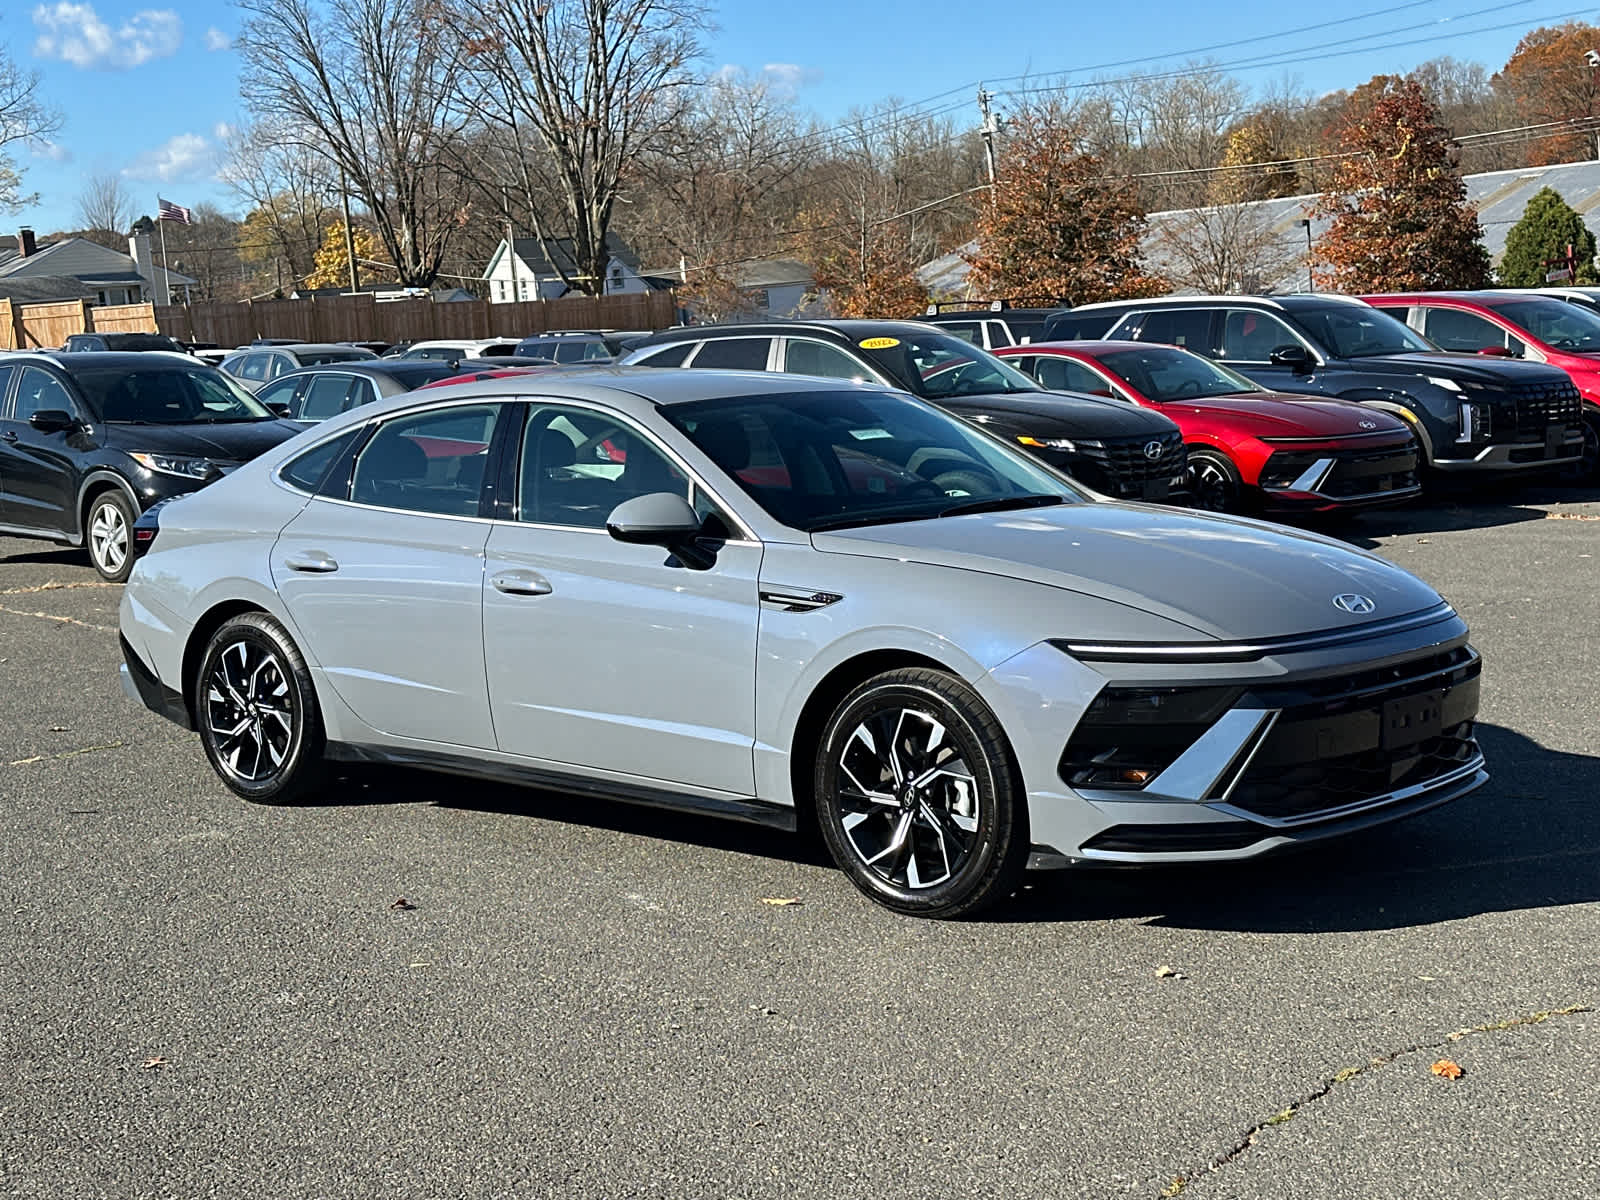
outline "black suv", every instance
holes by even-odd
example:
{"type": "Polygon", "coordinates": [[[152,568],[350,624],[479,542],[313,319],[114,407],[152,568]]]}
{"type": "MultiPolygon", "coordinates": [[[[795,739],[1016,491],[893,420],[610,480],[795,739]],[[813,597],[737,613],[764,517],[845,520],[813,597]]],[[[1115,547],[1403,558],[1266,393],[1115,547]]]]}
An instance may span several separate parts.
{"type": "Polygon", "coordinates": [[[215,368],[174,356],[126,352],[0,353],[0,532],[87,547],[94,568],[108,581],[126,580],[134,559],[131,542],[136,515],[163,499],[192,491],[300,432],[301,427],[279,419],[215,368]]]}
{"type": "Polygon", "coordinates": [[[158,333],[135,332],[131,333],[82,333],[69,335],[63,348],[64,352],[145,351],[163,351],[187,353],[187,348],[175,339],[158,333]]]}
{"type": "Polygon", "coordinates": [[[1159,413],[1110,400],[1048,390],[994,356],[923,322],[835,320],[690,327],[672,330],[645,339],[622,360],[625,365],[784,371],[802,375],[877,383],[913,393],[1022,446],[1043,461],[1108,496],[1128,499],[1163,500],[1184,483],[1188,456],[1178,426],[1159,413]]]}
{"type": "Polygon", "coordinates": [[[1565,466],[1580,458],[1583,432],[1581,396],[1564,371],[1542,364],[1443,352],[1396,319],[1352,297],[1311,294],[1275,297],[1182,297],[1092,304],[1052,315],[1043,340],[1116,339],[1174,344],[1219,360],[1270,390],[1350,399],[1395,413],[1416,431],[1426,464],[1440,471],[1511,470],[1565,466]]]}
{"type": "Polygon", "coordinates": [[[969,302],[943,302],[931,304],[921,319],[986,350],[992,350],[1039,341],[1049,317],[1059,310],[1055,307],[1013,307],[1010,302],[1001,300],[986,304],[969,302]]]}

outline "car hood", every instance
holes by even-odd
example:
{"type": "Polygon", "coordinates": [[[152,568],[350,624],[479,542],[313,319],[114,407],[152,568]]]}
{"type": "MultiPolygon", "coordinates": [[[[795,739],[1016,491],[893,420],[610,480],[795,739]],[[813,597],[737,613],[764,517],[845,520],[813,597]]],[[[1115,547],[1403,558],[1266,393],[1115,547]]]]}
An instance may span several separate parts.
{"type": "MultiPolygon", "coordinates": [[[[1136,504],[1088,502],[1048,508],[959,516],[812,534],[813,547],[822,552],[892,559],[1018,578],[1108,600],[1185,625],[1208,637],[1224,640],[1256,639],[1337,630],[1396,618],[1436,606],[1441,600],[1430,586],[1393,564],[1330,539],[1264,523],[1136,504]],[[1333,606],[1334,596],[1354,593],[1374,601],[1372,613],[1355,616],[1333,606]]],[[[959,596],[960,578],[952,574],[950,592],[959,596]]]]}
{"type": "Polygon", "coordinates": [[[103,423],[98,426],[104,445],[120,450],[203,457],[219,461],[245,462],[278,445],[303,431],[303,427],[286,420],[276,419],[250,422],[187,425],[103,423]]]}
{"type": "Polygon", "coordinates": [[[1404,433],[1408,429],[1399,419],[1378,410],[1348,402],[1324,400],[1273,393],[1250,393],[1234,396],[1168,401],[1160,405],[1161,412],[1181,422],[1184,414],[1220,418],[1234,428],[1261,437],[1333,437],[1370,435],[1383,432],[1404,433]]]}
{"type": "Polygon", "coordinates": [[[955,414],[968,419],[984,416],[1004,417],[1014,422],[1072,436],[1087,437],[1145,437],[1172,432],[1175,428],[1170,419],[1151,409],[1145,409],[1129,403],[1070,393],[1036,392],[1001,393],[935,400],[936,404],[955,414]]]}
{"type": "Polygon", "coordinates": [[[1494,386],[1546,383],[1566,377],[1559,368],[1543,364],[1475,354],[1417,352],[1350,359],[1344,361],[1365,371],[1413,376],[1420,374],[1433,375],[1458,381],[1472,381],[1494,386]]]}

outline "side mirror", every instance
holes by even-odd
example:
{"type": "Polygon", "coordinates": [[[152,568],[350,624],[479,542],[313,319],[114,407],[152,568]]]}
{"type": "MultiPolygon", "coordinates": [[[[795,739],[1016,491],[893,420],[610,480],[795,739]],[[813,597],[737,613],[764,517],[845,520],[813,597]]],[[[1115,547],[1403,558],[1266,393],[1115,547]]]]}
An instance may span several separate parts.
{"type": "Polygon", "coordinates": [[[1480,348],[1477,352],[1480,355],[1507,358],[1515,357],[1509,349],[1502,345],[1491,345],[1480,348]]]}
{"type": "Polygon", "coordinates": [[[290,407],[287,403],[279,402],[270,402],[262,401],[263,405],[276,416],[283,418],[287,418],[290,413],[290,407]]]}
{"type": "Polygon", "coordinates": [[[1304,347],[1297,345],[1286,345],[1275,348],[1269,355],[1269,362],[1275,365],[1286,366],[1298,371],[1309,369],[1312,363],[1311,357],[1304,347]]]}
{"type": "Polygon", "coordinates": [[[76,429],[79,425],[78,420],[65,410],[40,410],[33,413],[29,419],[30,426],[37,431],[46,434],[51,434],[63,431],[76,429]]]}
{"type": "Polygon", "coordinates": [[[702,525],[701,519],[682,496],[672,493],[661,492],[635,497],[618,505],[607,518],[607,531],[614,539],[631,544],[650,544],[673,548],[699,535],[702,525]]]}

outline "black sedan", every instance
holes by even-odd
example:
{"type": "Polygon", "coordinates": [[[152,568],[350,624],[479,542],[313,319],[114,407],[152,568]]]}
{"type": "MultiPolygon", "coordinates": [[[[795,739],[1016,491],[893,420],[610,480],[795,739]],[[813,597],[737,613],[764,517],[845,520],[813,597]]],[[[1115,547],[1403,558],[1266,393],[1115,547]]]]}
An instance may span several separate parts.
{"type": "Polygon", "coordinates": [[[410,391],[429,383],[459,373],[452,363],[427,359],[403,360],[398,359],[332,363],[306,367],[284,374],[257,392],[257,398],[275,412],[297,422],[311,424],[375,400],[410,391]]]}
{"type": "Polygon", "coordinates": [[[1105,495],[1122,499],[1165,500],[1187,470],[1186,450],[1178,426],[1162,414],[1121,403],[1047,389],[987,352],[922,322],[826,320],[675,328],[644,340],[621,360],[627,365],[776,371],[880,383],[914,393],[993,432],[1105,495]]]}

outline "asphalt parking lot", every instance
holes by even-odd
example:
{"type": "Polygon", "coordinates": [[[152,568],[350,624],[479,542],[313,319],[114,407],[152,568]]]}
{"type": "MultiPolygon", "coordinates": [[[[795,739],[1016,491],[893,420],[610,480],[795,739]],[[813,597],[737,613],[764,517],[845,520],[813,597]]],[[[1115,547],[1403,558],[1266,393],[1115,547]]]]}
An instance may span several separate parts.
{"type": "Polygon", "coordinates": [[[1494,781],[1467,801],[1335,847],[1247,867],[1043,876],[986,921],[937,925],[879,910],[794,838],[696,818],[399,772],[353,775],[321,805],[281,810],[240,803],[211,774],[196,739],[124,700],[117,684],[116,587],[99,583],[80,553],[0,538],[0,1195],[35,1197],[1103,1197],[1563,1197],[1593,1193],[1600,1171],[1600,491],[1498,492],[1365,518],[1341,530],[1434,583],[1468,617],[1486,661],[1481,733],[1494,781]],[[1453,1081],[1429,1071],[1442,1058],[1464,1069],[1453,1081]]]}

